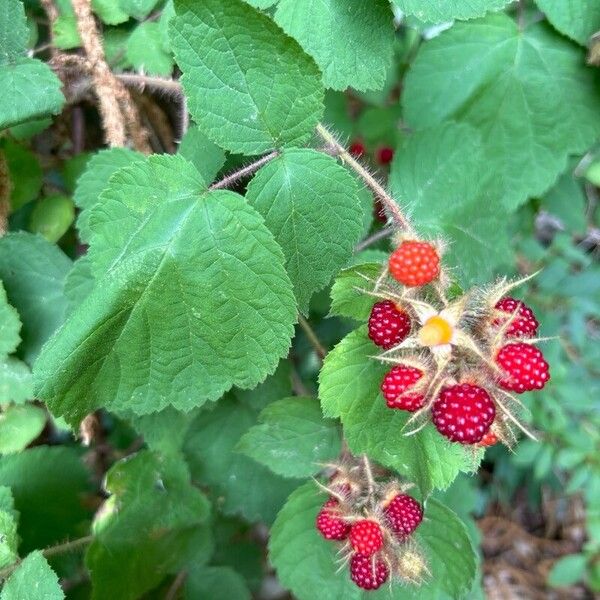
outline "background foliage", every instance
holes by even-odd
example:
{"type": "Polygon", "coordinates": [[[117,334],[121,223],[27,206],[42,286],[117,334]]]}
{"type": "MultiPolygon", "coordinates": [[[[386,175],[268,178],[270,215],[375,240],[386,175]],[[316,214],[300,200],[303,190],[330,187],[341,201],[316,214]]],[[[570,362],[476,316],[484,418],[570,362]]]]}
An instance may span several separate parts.
{"type": "Polygon", "coordinates": [[[599,232],[600,132],[599,46],[600,12],[596,0],[245,0],[4,0],[0,5],[0,576],[0,600],[234,598],[375,598],[548,597],[552,589],[582,599],[600,591],[599,336],[600,304],[599,232]],[[512,452],[497,445],[484,453],[446,442],[430,425],[411,438],[399,434],[407,416],[387,410],[378,390],[383,370],[368,357],[374,352],[364,330],[373,299],[355,294],[365,275],[377,274],[391,249],[389,225],[379,218],[378,181],[383,183],[422,236],[441,236],[450,243],[445,258],[458,286],[542,271],[519,292],[540,318],[542,335],[558,336],[543,350],[552,366],[552,383],[528,399],[529,423],[541,442],[523,441],[512,452]],[[343,450],[365,455],[414,484],[428,517],[417,533],[433,574],[424,584],[363,593],[336,569],[334,553],[315,531],[314,518],[323,499],[310,479],[343,450]],[[350,146],[367,172],[341,156],[335,140],[350,146]]]}

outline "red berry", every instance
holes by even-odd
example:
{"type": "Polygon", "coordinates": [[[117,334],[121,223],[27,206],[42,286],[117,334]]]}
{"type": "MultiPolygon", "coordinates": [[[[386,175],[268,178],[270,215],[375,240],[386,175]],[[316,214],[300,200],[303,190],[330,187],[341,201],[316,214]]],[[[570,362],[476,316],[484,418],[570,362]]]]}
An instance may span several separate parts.
{"type": "Polygon", "coordinates": [[[424,395],[420,393],[405,393],[412,388],[421,378],[424,374],[420,369],[406,365],[396,365],[385,376],[381,386],[381,390],[389,408],[405,410],[410,412],[414,412],[423,406],[424,400],[424,395]]]}
{"type": "Polygon", "coordinates": [[[349,538],[350,543],[355,552],[364,556],[370,557],[382,548],[384,542],[381,527],[375,521],[364,519],[355,522],[350,529],[349,538]]]}
{"type": "Polygon", "coordinates": [[[500,349],[496,357],[496,362],[503,370],[508,375],[498,382],[503,389],[519,393],[543,388],[550,377],[548,364],[545,360],[541,351],[533,345],[520,342],[506,344],[500,349]]]}
{"type": "Polygon", "coordinates": [[[350,572],[352,581],[359,587],[366,590],[374,590],[379,588],[388,578],[389,574],[389,570],[386,564],[381,560],[371,557],[367,557],[360,554],[354,554],[351,559],[350,566],[350,572]]]}
{"type": "Polygon", "coordinates": [[[371,311],[368,323],[368,334],[370,339],[377,345],[385,349],[389,349],[403,341],[409,335],[411,327],[410,318],[406,312],[400,309],[392,301],[386,300],[384,301],[375,303],[371,311]]]}
{"type": "Polygon", "coordinates": [[[420,503],[410,496],[406,494],[397,494],[386,507],[384,512],[390,524],[392,531],[402,538],[409,536],[418,526],[421,522],[423,517],[423,512],[420,503]]]}
{"type": "Polygon", "coordinates": [[[498,441],[498,439],[496,435],[493,431],[489,430],[482,438],[479,443],[481,446],[485,446],[487,447],[495,445],[498,441]]]}
{"type": "Polygon", "coordinates": [[[466,383],[444,387],[434,404],[432,410],[432,416],[434,424],[440,433],[452,441],[464,444],[473,444],[479,442],[490,428],[495,416],[495,404],[486,390],[478,386],[466,383]]]}
{"type": "Polygon", "coordinates": [[[427,242],[413,241],[404,241],[400,245],[391,255],[389,261],[389,269],[392,276],[398,281],[404,285],[410,287],[422,286],[432,281],[439,275],[440,269],[440,257],[435,247],[431,244],[427,242]]]}
{"type": "Polygon", "coordinates": [[[533,337],[537,332],[539,325],[531,308],[524,304],[523,302],[510,297],[505,297],[498,301],[494,308],[507,314],[507,318],[499,317],[494,320],[493,324],[496,326],[502,326],[516,311],[516,315],[512,320],[505,333],[506,337],[533,337]]]}
{"type": "Polygon", "coordinates": [[[389,147],[383,147],[378,149],[376,155],[377,162],[382,165],[388,164],[392,161],[394,154],[394,150],[389,147]]]}
{"type": "Polygon", "coordinates": [[[316,527],[324,538],[328,540],[343,540],[347,537],[350,530],[350,525],[344,521],[342,517],[335,510],[339,504],[337,498],[330,498],[323,506],[316,518],[316,527]]]}
{"type": "Polygon", "coordinates": [[[351,144],[349,148],[349,153],[358,158],[362,156],[365,152],[365,147],[363,143],[359,140],[354,140],[351,144]]]}

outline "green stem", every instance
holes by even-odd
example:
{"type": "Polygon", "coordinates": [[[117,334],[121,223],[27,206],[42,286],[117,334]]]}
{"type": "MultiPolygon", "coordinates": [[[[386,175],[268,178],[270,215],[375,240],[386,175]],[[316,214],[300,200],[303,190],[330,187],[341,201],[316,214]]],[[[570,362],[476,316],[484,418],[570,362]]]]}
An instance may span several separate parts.
{"type": "MultiPolygon", "coordinates": [[[[77,550],[88,545],[93,541],[94,537],[90,535],[50,547],[46,549],[42,550],[42,554],[47,558],[77,550]]],[[[13,564],[0,570],[0,580],[3,580],[10,576],[22,563],[24,559],[20,559],[13,564]]]]}
{"type": "Polygon", "coordinates": [[[309,341],[312,346],[320,359],[322,360],[326,357],[327,352],[326,348],[322,345],[318,337],[307,320],[301,315],[299,315],[299,324],[303,330],[309,341]]]}

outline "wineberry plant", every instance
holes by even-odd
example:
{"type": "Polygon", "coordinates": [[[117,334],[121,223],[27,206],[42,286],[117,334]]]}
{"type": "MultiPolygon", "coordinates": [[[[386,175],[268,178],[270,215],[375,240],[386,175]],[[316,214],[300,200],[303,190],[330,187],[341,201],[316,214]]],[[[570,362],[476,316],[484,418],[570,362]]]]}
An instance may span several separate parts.
{"type": "Polygon", "coordinates": [[[0,600],[269,600],[526,598],[591,597],[600,591],[600,477],[598,420],[600,183],[600,7],[592,0],[0,0],[0,600]]]}

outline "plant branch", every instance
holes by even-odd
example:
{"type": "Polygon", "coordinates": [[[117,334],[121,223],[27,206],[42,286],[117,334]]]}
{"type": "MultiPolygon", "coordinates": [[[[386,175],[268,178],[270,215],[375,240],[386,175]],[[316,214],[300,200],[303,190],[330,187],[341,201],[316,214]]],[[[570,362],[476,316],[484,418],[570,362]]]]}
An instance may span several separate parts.
{"type": "Polygon", "coordinates": [[[384,228],[374,233],[356,245],[354,251],[359,252],[367,248],[373,244],[392,235],[394,231],[392,228],[384,228]]]}
{"type": "Polygon", "coordinates": [[[410,235],[416,235],[410,221],[405,217],[396,201],[388,194],[384,188],[368,170],[347,151],[343,145],[339,143],[335,136],[328,131],[326,127],[319,123],[316,128],[316,132],[331,149],[333,154],[337,156],[353,170],[357,173],[379,198],[397,225],[410,235]]]}
{"type": "Polygon", "coordinates": [[[142,93],[147,88],[151,90],[165,93],[182,98],[183,94],[181,84],[177,80],[155,76],[150,76],[133,73],[120,73],[115,76],[127,86],[137,87],[142,93]]]}
{"type": "Polygon", "coordinates": [[[147,134],[141,126],[138,113],[127,89],[114,75],[107,64],[101,38],[91,8],[91,0],[72,0],[77,26],[88,61],[94,89],[99,102],[99,106],[106,142],[113,147],[121,147],[126,145],[128,127],[136,149],[146,152],[151,152],[147,139],[147,134]]]}
{"type": "Polygon", "coordinates": [[[279,155],[278,151],[274,151],[238,170],[233,172],[217,182],[216,182],[209,187],[210,190],[213,190],[226,188],[247,176],[252,174],[279,155]]]}
{"type": "MultiPolygon", "coordinates": [[[[48,558],[77,550],[86,546],[92,542],[95,536],[90,535],[44,549],[42,553],[44,557],[48,558]]],[[[0,570],[0,580],[4,580],[9,576],[20,566],[24,559],[20,559],[4,569],[0,570]]]]}
{"type": "Polygon", "coordinates": [[[308,321],[300,314],[298,322],[308,339],[310,343],[313,347],[320,360],[324,359],[327,353],[327,349],[322,345],[317,335],[312,328],[308,321]]]}
{"type": "Polygon", "coordinates": [[[46,14],[48,18],[48,32],[50,40],[48,47],[50,51],[53,56],[57,54],[57,49],[55,43],[54,29],[56,22],[59,17],[59,13],[57,8],[53,1],[54,0],[40,0],[40,3],[46,14]]]}
{"type": "Polygon", "coordinates": [[[165,595],[164,600],[174,600],[177,596],[179,590],[184,583],[188,575],[187,571],[183,570],[178,573],[165,595]]]}

